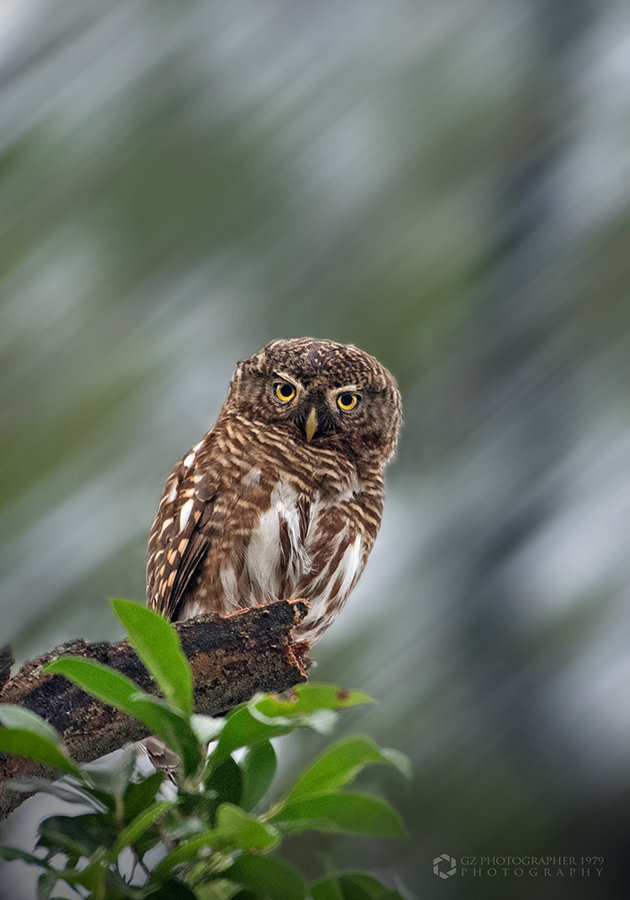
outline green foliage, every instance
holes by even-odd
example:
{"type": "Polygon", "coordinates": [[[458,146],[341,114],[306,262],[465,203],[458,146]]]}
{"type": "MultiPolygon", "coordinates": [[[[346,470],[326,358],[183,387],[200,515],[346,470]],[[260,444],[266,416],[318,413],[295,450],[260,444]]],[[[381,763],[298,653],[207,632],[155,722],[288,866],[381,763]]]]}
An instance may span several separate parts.
{"type": "Polygon", "coordinates": [[[193,714],[193,692],[191,671],[186,659],[182,652],[178,634],[162,616],[129,600],[117,599],[112,601],[114,612],[126,631],[130,642],[153,676],[171,706],[175,706],[188,715],[193,714]]]}
{"type": "Polygon", "coordinates": [[[41,778],[22,778],[11,783],[16,790],[41,790],[82,808],[76,815],[52,815],[42,821],[34,854],[0,845],[0,855],[7,860],[20,859],[43,870],[38,882],[38,900],[51,898],[59,881],[71,886],[78,896],[99,898],[228,900],[248,897],[272,900],[384,900],[401,896],[366,874],[345,874],[308,883],[285,863],[269,855],[279,847],[285,835],[317,830],[395,837],[404,836],[404,827],[395,811],[383,800],[343,790],[365,766],[376,763],[391,765],[408,776],[408,761],[395,751],[380,749],[367,737],[350,737],[335,743],[305,769],[285,795],[265,805],[276,769],[276,755],[270,740],[303,727],[328,733],[341,709],[371,701],[367,695],[322,684],[299,685],[283,696],[259,694],[221,719],[193,714],[192,678],[175,629],[154,613],[128,601],[116,600],[113,606],[135,649],[165,695],[163,700],[142,692],[132,681],[98,663],[64,656],[47,665],[47,671],[62,674],[93,695],[139,718],[182,759],[173,799],[166,795],[163,773],[140,776],[132,748],[118,753],[108,767],[74,763],[54,729],[31,712],[12,706],[0,706],[0,750],[28,757],[58,768],[64,776],[54,784],[41,778]]]}

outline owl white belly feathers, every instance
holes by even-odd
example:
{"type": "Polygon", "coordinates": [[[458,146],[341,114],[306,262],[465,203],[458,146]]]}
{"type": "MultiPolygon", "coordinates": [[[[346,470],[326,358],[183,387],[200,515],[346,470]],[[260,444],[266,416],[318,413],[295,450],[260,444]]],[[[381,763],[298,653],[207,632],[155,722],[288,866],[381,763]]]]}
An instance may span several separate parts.
{"type": "Polygon", "coordinates": [[[245,566],[251,580],[263,593],[271,599],[282,599],[280,593],[294,590],[302,577],[312,571],[313,565],[308,548],[308,533],[317,517],[318,502],[310,504],[308,520],[305,530],[301,526],[297,491],[284,481],[279,481],[271,492],[270,509],[262,513],[252,532],[245,556],[245,566]],[[281,543],[281,534],[286,537],[281,543]]]}
{"type": "Polygon", "coordinates": [[[149,539],[147,603],[172,620],[210,612],[225,614],[278,599],[305,598],[310,604],[309,614],[295,630],[297,636],[312,641],[320,637],[340,611],[361,574],[379,528],[384,500],[382,470],[394,450],[401,419],[400,397],[393,378],[378,361],[354,347],[308,338],[273,342],[236,368],[229,394],[215,425],[173,470],[166,484],[149,539]]]}
{"type": "Polygon", "coordinates": [[[201,567],[196,584],[190,592],[178,618],[190,618],[208,610],[208,600],[213,597],[212,606],[224,614],[248,607],[287,598],[302,598],[309,600],[310,612],[295,632],[313,643],[323,633],[340,611],[361,573],[373,541],[349,516],[349,506],[359,492],[356,475],[353,479],[355,490],[331,491],[324,477],[323,489],[306,494],[288,477],[281,477],[267,493],[266,503],[261,496],[265,488],[259,467],[252,467],[242,479],[233,504],[224,519],[222,532],[224,540],[233,533],[233,546],[217,567],[215,558],[201,567]],[[239,522],[245,509],[256,511],[249,521],[245,536],[239,533],[239,522]]]}
{"type": "Polygon", "coordinates": [[[288,484],[280,481],[272,491],[270,509],[262,514],[254,530],[246,553],[245,564],[251,581],[269,600],[289,597],[309,599],[310,611],[299,630],[314,640],[326,628],[345,603],[348,595],[361,574],[363,563],[361,534],[351,532],[348,524],[330,536],[326,531],[327,512],[331,507],[331,501],[322,500],[317,493],[310,504],[302,498],[302,505],[308,509],[305,528],[301,528],[299,494],[288,484]],[[327,608],[334,588],[335,610],[327,608]]]}

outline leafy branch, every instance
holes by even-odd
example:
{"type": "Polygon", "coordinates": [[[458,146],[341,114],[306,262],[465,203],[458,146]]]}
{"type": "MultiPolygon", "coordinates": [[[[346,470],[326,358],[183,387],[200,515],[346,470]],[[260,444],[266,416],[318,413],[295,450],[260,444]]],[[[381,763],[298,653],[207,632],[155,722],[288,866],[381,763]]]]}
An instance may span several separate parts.
{"type": "MultiPolygon", "coordinates": [[[[195,711],[209,715],[222,714],[260,691],[281,691],[306,679],[308,644],[292,640],[292,629],[307,614],[308,606],[303,600],[277,602],[243,611],[225,618],[215,615],[206,615],[170,626],[164,622],[161,632],[156,629],[159,651],[153,662],[179,654],[178,638],[192,674],[195,711]]],[[[74,759],[82,763],[94,760],[150,733],[151,727],[124,710],[89,695],[61,675],[50,672],[46,667],[51,660],[70,654],[108,666],[150,694],[155,694],[161,686],[159,668],[156,678],[138,656],[128,640],[112,643],[89,643],[76,639],[24,664],[18,673],[0,690],[0,702],[27,708],[44,719],[58,731],[74,759]]],[[[0,753],[0,818],[11,812],[28,795],[7,790],[6,783],[13,778],[26,776],[54,777],[55,770],[49,765],[0,753]]],[[[171,699],[181,701],[181,680],[186,677],[180,664],[177,692],[171,699]]],[[[140,608],[134,605],[132,615],[140,608]]]]}
{"type": "Polygon", "coordinates": [[[329,732],[341,710],[371,701],[367,695],[324,684],[299,684],[283,695],[259,693],[221,718],[194,712],[193,676],[175,629],[152,611],[118,599],[113,607],[140,659],[162,692],[162,697],[149,693],[123,674],[95,660],[65,656],[45,664],[46,673],[65,677],[87,693],[133,717],[161,739],[181,760],[172,788],[161,771],[144,777],[139,773],[133,748],[124,749],[105,767],[74,760],[57,730],[35,713],[16,705],[0,704],[0,749],[54,768],[62,777],[53,783],[39,777],[22,777],[12,782],[13,791],[44,791],[81,808],[75,815],[53,815],[43,820],[34,852],[0,846],[0,854],[7,860],[19,859],[42,870],[38,883],[38,900],[50,900],[59,881],[69,885],[77,896],[106,900],[156,898],[211,900],[345,900],[400,900],[400,895],[365,873],[349,873],[306,883],[298,872],[274,856],[284,837],[316,830],[400,838],[406,832],[398,815],[384,800],[345,789],[366,765],[387,764],[409,775],[408,761],[396,751],[380,749],[369,737],[348,737],[331,745],[299,775],[292,787],[274,799],[271,789],[277,763],[273,740],[301,728],[329,732]]]}

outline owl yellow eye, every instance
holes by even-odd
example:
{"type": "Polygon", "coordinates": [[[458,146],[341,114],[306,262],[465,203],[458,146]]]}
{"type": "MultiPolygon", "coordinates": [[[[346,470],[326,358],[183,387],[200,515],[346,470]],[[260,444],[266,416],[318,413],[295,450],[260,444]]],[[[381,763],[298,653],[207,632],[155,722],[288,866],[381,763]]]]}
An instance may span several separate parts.
{"type": "Polygon", "coordinates": [[[359,400],[359,394],[348,392],[342,392],[337,398],[337,406],[343,411],[349,411],[355,408],[359,400]]]}
{"type": "Polygon", "coordinates": [[[279,382],[274,385],[274,393],[277,399],[284,403],[290,402],[296,395],[296,390],[289,382],[279,382]]]}

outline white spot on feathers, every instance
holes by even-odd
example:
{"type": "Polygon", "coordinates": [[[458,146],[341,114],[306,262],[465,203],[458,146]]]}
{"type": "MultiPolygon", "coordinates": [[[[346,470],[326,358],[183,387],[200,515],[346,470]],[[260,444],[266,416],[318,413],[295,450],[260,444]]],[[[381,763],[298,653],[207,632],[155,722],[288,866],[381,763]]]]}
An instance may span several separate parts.
{"type": "Polygon", "coordinates": [[[187,604],[183,612],[182,619],[190,619],[207,612],[207,609],[198,601],[194,601],[187,604]]]}
{"type": "Polygon", "coordinates": [[[232,609],[236,610],[240,608],[237,579],[233,567],[222,567],[219,574],[222,586],[225,593],[225,601],[232,609]]]}
{"type": "Polygon", "coordinates": [[[354,542],[347,548],[343,556],[335,576],[341,572],[343,576],[339,592],[340,596],[345,598],[351,589],[362,568],[361,536],[357,535],[354,542]]]}
{"type": "Polygon", "coordinates": [[[257,526],[253,532],[246,552],[246,564],[251,580],[259,585],[265,595],[271,599],[276,597],[278,586],[277,570],[280,559],[281,548],[280,541],[279,518],[277,509],[273,506],[261,515],[257,526]]]}
{"type": "Polygon", "coordinates": [[[182,532],[191,514],[193,508],[194,502],[191,498],[185,502],[180,511],[179,522],[179,528],[182,532]]]}
{"type": "Polygon", "coordinates": [[[324,612],[325,606],[329,599],[331,591],[340,576],[341,582],[339,587],[338,596],[343,604],[355,581],[358,577],[362,569],[361,548],[361,538],[358,534],[355,539],[345,550],[334,572],[328,576],[325,591],[314,598],[314,603],[319,609],[312,610],[316,615],[320,615],[324,612]]]}
{"type": "Polygon", "coordinates": [[[241,482],[243,486],[253,486],[258,484],[260,480],[261,474],[260,468],[256,467],[252,467],[243,477],[241,482]]]}

